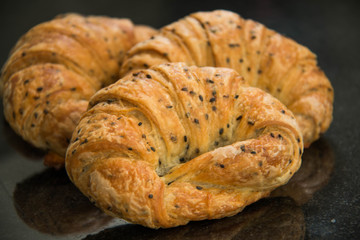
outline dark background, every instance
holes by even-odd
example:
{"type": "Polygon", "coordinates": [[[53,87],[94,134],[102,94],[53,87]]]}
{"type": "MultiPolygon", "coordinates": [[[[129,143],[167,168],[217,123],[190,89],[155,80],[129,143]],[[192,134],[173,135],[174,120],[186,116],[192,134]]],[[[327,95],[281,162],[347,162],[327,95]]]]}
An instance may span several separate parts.
{"type": "MultiPolygon", "coordinates": [[[[305,239],[359,239],[360,229],[360,120],[360,4],[355,1],[225,1],[172,1],[168,0],[142,1],[113,1],[109,0],[93,1],[46,1],[42,0],[26,1],[7,1],[0,2],[0,66],[4,63],[11,48],[22,34],[35,25],[51,19],[58,14],[69,12],[125,18],[130,18],[135,24],[145,24],[158,28],[193,12],[220,9],[232,10],[244,17],[258,21],[306,46],[318,55],[319,64],[329,78],[335,90],[334,117],[331,127],[322,138],[326,142],[334,156],[334,167],[327,185],[313,195],[312,199],[302,206],[306,226],[305,239]]],[[[30,148],[14,135],[8,127],[3,118],[2,104],[0,110],[0,239],[74,239],[83,238],[87,233],[57,236],[57,234],[41,233],[23,220],[15,209],[18,203],[14,200],[14,192],[17,184],[45,170],[41,163],[42,153],[30,148]],[[25,149],[21,154],[17,149],[24,145],[25,149]]],[[[33,224],[37,220],[29,219],[33,224]]],[[[20,201],[28,201],[26,197],[20,201]]],[[[55,197],[50,200],[56,202],[55,197]]],[[[63,179],[58,181],[67,182],[63,179]]]]}

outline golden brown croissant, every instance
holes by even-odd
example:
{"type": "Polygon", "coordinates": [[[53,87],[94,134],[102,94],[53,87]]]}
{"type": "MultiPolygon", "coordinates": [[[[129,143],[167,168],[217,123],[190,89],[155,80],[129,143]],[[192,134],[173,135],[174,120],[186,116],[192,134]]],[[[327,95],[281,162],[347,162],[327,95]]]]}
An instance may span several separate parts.
{"type": "MultiPolygon", "coordinates": [[[[77,14],[67,14],[59,16],[53,20],[35,26],[20,39],[12,50],[8,59],[3,68],[0,85],[2,90],[5,117],[13,129],[27,141],[39,148],[52,150],[61,156],[65,156],[65,152],[74,129],[81,115],[87,108],[88,100],[98,89],[111,83],[118,79],[119,67],[126,51],[138,41],[144,41],[146,36],[153,34],[155,30],[145,26],[135,27],[130,20],[95,16],[84,17],[77,14]]],[[[63,158],[58,157],[60,166],[64,162],[63,158]]]]}
{"type": "Polygon", "coordinates": [[[316,56],[307,48],[298,44],[292,40],[281,35],[259,23],[241,18],[238,14],[228,11],[218,10],[211,12],[198,12],[162,28],[160,33],[148,41],[138,44],[129,51],[129,55],[125,59],[121,71],[121,76],[134,69],[146,68],[153,65],[168,62],[184,62],[189,65],[227,67],[235,69],[252,86],[258,87],[270,93],[281,101],[294,113],[303,135],[305,146],[308,146],[319,137],[319,135],[327,130],[332,120],[333,89],[328,79],[317,65],[316,56]]]}
{"type": "Polygon", "coordinates": [[[301,133],[293,115],[280,101],[259,89],[247,86],[244,80],[233,69],[206,67],[188,67],[183,63],[170,63],[156,66],[129,74],[114,84],[100,90],[91,98],[88,111],[84,114],[75,130],[67,152],[66,167],[69,177],[81,191],[107,213],[151,228],[170,227],[185,224],[189,221],[220,218],[236,214],[246,206],[269,194],[273,189],[286,183],[300,166],[303,145],[301,133]]]}

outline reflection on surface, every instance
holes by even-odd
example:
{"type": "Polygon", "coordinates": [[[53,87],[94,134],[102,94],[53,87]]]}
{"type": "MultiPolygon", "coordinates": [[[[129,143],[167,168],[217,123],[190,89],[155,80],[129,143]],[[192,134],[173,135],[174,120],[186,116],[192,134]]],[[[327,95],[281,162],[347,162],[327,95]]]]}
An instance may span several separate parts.
{"type": "Polygon", "coordinates": [[[22,139],[19,135],[18,136],[6,121],[5,119],[1,119],[3,122],[3,133],[7,143],[14,149],[22,155],[28,159],[41,161],[45,154],[45,152],[41,150],[36,148],[22,139]]]}
{"type": "Polygon", "coordinates": [[[18,214],[27,225],[41,232],[56,235],[60,235],[83,232],[88,232],[96,230],[108,223],[112,218],[106,215],[92,205],[89,201],[70,181],[64,170],[58,171],[50,168],[45,171],[35,175],[16,185],[14,193],[14,204],[18,214]]]}
{"type": "Polygon", "coordinates": [[[192,222],[185,226],[168,229],[163,229],[155,230],[131,224],[123,225],[113,228],[107,229],[95,235],[90,235],[85,238],[86,240],[101,239],[133,239],[173,240],[194,239],[195,240],[210,239],[218,240],[227,239],[303,239],[305,232],[305,224],[303,212],[295,203],[291,198],[279,197],[277,198],[270,198],[261,200],[249,206],[242,212],[232,217],[209,221],[192,222]]]}
{"type": "MultiPolygon", "coordinates": [[[[270,198],[261,200],[247,207],[240,213],[235,216],[218,220],[193,222],[185,226],[169,229],[154,230],[131,224],[122,225],[104,230],[95,235],[90,235],[85,239],[111,239],[115,238],[128,239],[251,239],[303,239],[305,226],[303,213],[299,205],[306,203],[313,195],[317,191],[326,185],[331,175],[334,165],[334,155],[330,145],[325,139],[321,139],[304,151],[302,167],[286,185],[274,191],[270,198]]],[[[112,218],[104,214],[90,203],[87,198],[82,195],[69,180],[64,169],[57,171],[50,168],[43,172],[25,180],[17,185],[14,194],[14,202],[18,215],[31,227],[39,231],[56,235],[75,233],[82,233],[86,234],[101,230],[112,218]]]]}
{"type": "Polygon", "coordinates": [[[322,188],[327,184],[329,180],[334,167],[334,153],[330,144],[325,139],[321,138],[310,146],[311,147],[305,150],[302,159],[302,163],[301,167],[298,172],[294,174],[294,175],[287,184],[275,190],[270,196],[288,196],[294,199],[296,203],[300,205],[304,204],[310,200],[315,192],[320,190],[322,188]]]}

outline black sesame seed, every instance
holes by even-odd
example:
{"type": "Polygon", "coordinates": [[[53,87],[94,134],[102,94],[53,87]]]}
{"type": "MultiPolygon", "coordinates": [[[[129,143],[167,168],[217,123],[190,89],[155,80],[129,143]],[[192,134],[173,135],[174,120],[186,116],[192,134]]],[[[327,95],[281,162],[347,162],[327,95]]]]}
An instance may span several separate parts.
{"type": "Polygon", "coordinates": [[[154,153],[156,151],[154,147],[151,146],[150,148],[154,153]]]}
{"type": "Polygon", "coordinates": [[[201,101],[203,101],[203,99],[202,95],[199,95],[200,102],[201,101]]]}
{"type": "Polygon", "coordinates": [[[149,80],[150,79],[152,78],[150,74],[146,74],[146,76],[149,80]]]}
{"type": "Polygon", "coordinates": [[[297,138],[297,140],[300,144],[300,138],[297,138]]]}
{"type": "Polygon", "coordinates": [[[290,165],[292,163],[292,159],[289,159],[288,163],[289,162],[290,165]]]}
{"type": "Polygon", "coordinates": [[[196,148],[195,151],[196,155],[197,154],[200,152],[199,148],[196,148]]]}
{"type": "Polygon", "coordinates": [[[243,59],[241,57],[239,60],[240,63],[243,63],[243,59]]]}
{"type": "Polygon", "coordinates": [[[270,133],[270,136],[273,138],[275,138],[275,135],[272,133],[270,133]]]}
{"type": "Polygon", "coordinates": [[[299,153],[301,156],[302,152],[302,149],[300,147],[299,149],[299,153]]]}
{"type": "Polygon", "coordinates": [[[35,127],[35,124],[31,124],[31,127],[35,127]]]}
{"type": "Polygon", "coordinates": [[[186,118],[189,118],[190,117],[190,113],[188,112],[185,114],[186,118]]]}
{"type": "Polygon", "coordinates": [[[250,72],[251,70],[250,66],[249,68],[248,66],[247,71],[250,72]]]}
{"type": "Polygon", "coordinates": [[[199,120],[195,118],[194,121],[194,123],[199,124],[199,120]]]}
{"type": "Polygon", "coordinates": [[[23,57],[26,56],[26,52],[22,52],[21,56],[23,57]]]}
{"type": "Polygon", "coordinates": [[[219,130],[219,134],[222,135],[224,133],[224,129],[222,128],[219,130]]]}
{"type": "Polygon", "coordinates": [[[212,110],[215,112],[217,110],[216,106],[212,106],[212,110]]]}
{"type": "Polygon", "coordinates": [[[253,121],[249,120],[248,119],[248,124],[252,126],[255,124],[253,121]]]}
{"type": "Polygon", "coordinates": [[[149,65],[145,63],[142,65],[146,68],[149,68],[149,65]]]}
{"type": "Polygon", "coordinates": [[[240,47],[240,44],[238,43],[230,43],[229,46],[231,48],[240,47]]]}
{"type": "Polygon", "coordinates": [[[262,161],[259,161],[258,165],[259,163],[259,167],[262,167],[263,163],[262,161]]]}
{"type": "Polygon", "coordinates": [[[41,97],[37,96],[34,96],[33,99],[35,100],[37,100],[41,97]]]}
{"type": "Polygon", "coordinates": [[[146,135],[144,134],[142,134],[142,138],[146,139],[146,135]]]}
{"type": "Polygon", "coordinates": [[[134,150],[130,147],[127,149],[130,151],[134,150]]]}
{"type": "Polygon", "coordinates": [[[153,197],[153,194],[149,194],[148,197],[150,199],[154,198],[153,197]]]}
{"type": "Polygon", "coordinates": [[[240,29],[243,28],[239,25],[235,26],[238,28],[236,29],[240,29]]]}
{"type": "Polygon", "coordinates": [[[212,93],[213,96],[216,96],[216,90],[213,90],[212,93]]]}
{"type": "Polygon", "coordinates": [[[82,142],[79,144],[82,145],[88,142],[87,138],[82,142]]]}
{"type": "Polygon", "coordinates": [[[23,84],[25,85],[29,83],[29,79],[26,79],[23,84]]]}
{"type": "Polygon", "coordinates": [[[241,145],[240,148],[244,153],[245,151],[245,145],[241,145]]]}
{"type": "Polygon", "coordinates": [[[160,159],[158,161],[159,166],[160,165],[162,164],[162,163],[160,159]]]}
{"type": "Polygon", "coordinates": [[[222,164],[218,165],[222,168],[225,168],[224,164],[222,164]]]}
{"type": "Polygon", "coordinates": [[[184,163],[185,162],[185,158],[181,158],[178,160],[182,163],[184,163]]]}
{"type": "Polygon", "coordinates": [[[170,109],[171,108],[173,108],[173,106],[169,105],[167,106],[165,107],[170,109]]]}
{"type": "Polygon", "coordinates": [[[188,91],[188,88],[186,87],[184,87],[180,90],[183,91],[188,91]]]}
{"type": "Polygon", "coordinates": [[[230,63],[230,58],[228,56],[226,59],[226,63],[230,63]]]}
{"type": "Polygon", "coordinates": [[[184,142],[187,142],[187,136],[184,136],[184,142]]]}
{"type": "Polygon", "coordinates": [[[218,146],[219,144],[218,140],[217,142],[216,140],[214,143],[215,146],[218,146]]]}
{"type": "Polygon", "coordinates": [[[281,134],[278,134],[278,138],[280,139],[284,139],[283,138],[281,134]]]}
{"type": "Polygon", "coordinates": [[[136,73],[131,74],[136,77],[137,76],[141,73],[140,72],[136,72],[136,73]]]}
{"type": "Polygon", "coordinates": [[[171,135],[170,139],[171,141],[176,143],[177,141],[177,137],[175,135],[171,135]]]}
{"type": "Polygon", "coordinates": [[[35,90],[38,92],[41,92],[43,89],[43,87],[39,87],[35,90]]]}
{"type": "Polygon", "coordinates": [[[223,98],[229,98],[229,95],[223,95],[223,98]]]}
{"type": "Polygon", "coordinates": [[[164,52],[166,53],[163,53],[163,56],[166,57],[168,56],[168,53],[164,52]]]}
{"type": "Polygon", "coordinates": [[[242,119],[242,115],[240,115],[235,119],[238,121],[242,119]]]}
{"type": "Polygon", "coordinates": [[[37,119],[38,115],[38,113],[36,111],[34,114],[34,118],[37,119]]]}
{"type": "Polygon", "coordinates": [[[186,150],[189,150],[190,146],[190,144],[186,145],[186,150]]]}
{"type": "Polygon", "coordinates": [[[193,95],[197,94],[193,91],[188,92],[192,95],[193,95]]]}
{"type": "Polygon", "coordinates": [[[235,95],[235,97],[233,98],[238,99],[239,97],[239,95],[235,95]]]}
{"type": "Polygon", "coordinates": [[[260,68],[257,72],[259,73],[257,74],[261,74],[262,72],[262,70],[260,68]]]}
{"type": "Polygon", "coordinates": [[[211,102],[211,103],[216,101],[216,99],[217,98],[214,97],[210,98],[209,102],[211,102]]]}
{"type": "Polygon", "coordinates": [[[139,121],[138,126],[141,126],[142,124],[142,122],[140,122],[139,121]]]}
{"type": "Polygon", "coordinates": [[[209,116],[206,112],[205,117],[205,119],[208,120],[209,116]]]}
{"type": "Polygon", "coordinates": [[[46,109],[44,109],[43,112],[44,114],[48,114],[50,112],[46,109]]]}
{"type": "Polygon", "coordinates": [[[230,124],[227,124],[227,128],[231,127],[230,126],[230,124]]]}
{"type": "Polygon", "coordinates": [[[210,79],[206,79],[206,82],[209,83],[213,84],[214,82],[214,81],[210,79]]]}
{"type": "Polygon", "coordinates": [[[251,37],[252,40],[256,39],[256,37],[257,36],[253,35],[251,37]]]}
{"type": "Polygon", "coordinates": [[[196,189],[201,190],[204,188],[200,186],[196,186],[196,189]]]}
{"type": "Polygon", "coordinates": [[[72,152],[72,155],[74,155],[76,151],[76,150],[75,148],[72,152]]]}
{"type": "Polygon", "coordinates": [[[256,154],[256,151],[253,150],[249,153],[253,154],[256,154]]]}

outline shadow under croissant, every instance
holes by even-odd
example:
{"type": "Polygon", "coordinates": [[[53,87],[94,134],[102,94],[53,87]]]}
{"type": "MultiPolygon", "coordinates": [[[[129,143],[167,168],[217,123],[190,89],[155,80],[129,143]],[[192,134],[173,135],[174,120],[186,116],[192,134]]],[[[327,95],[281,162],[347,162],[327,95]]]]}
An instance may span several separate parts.
{"type": "Polygon", "coordinates": [[[3,133],[7,143],[9,143],[12,148],[16,151],[18,152],[27,159],[37,161],[42,161],[43,157],[45,156],[46,152],[33,146],[27,142],[23,140],[20,136],[16,134],[5,119],[4,118],[0,120],[4,122],[2,123],[3,127],[3,133]]]}
{"type": "Polygon", "coordinates": [[[294,175],[286,185],[280,187],[271,193],[271,196],[286,196],[290,197],[295,200],[298,205],[302,205],[308,202],[312,197],[314,193],[318,191],[322,188],[328,183],[334,168],[335,155],[332,148],[330,143],[324,138],[320,138],[319,140],[315,142],[308,148],[304,152],[302,158],[302,164],[299,170],[294,175]]]}
{"type": "Polygon", "coordinates": [[[27,179],[22,182],[17,184],[13,196],[14,203],[17,213],[27,225],[41,232],[56,235],[63,235],[86,232],[87,233],[98,230],[110,221],[112,217],[106,215],[92,204],[70,181],[64,169],[60,171],[52,169],[46,169],[46,170],[27,179]]]}
{"type": "Polygon", "coordinates": [[[128,224],[104,230],[97,234],[87,236],[85,240],[100,239],[140,239],[173,240],[194,239],[198,240],[205,239],[281,239],[303,239],[305,232],[305,222],[303,213],[300,207],[298,207],[292,199],[284,197],[263,199],[249,206],[242,212],[234,216],[217,220],[212,220],[192,222],[185,226],[167,229],[160,229],[156,230],[143,227],[138,225],[128,224]]]}

